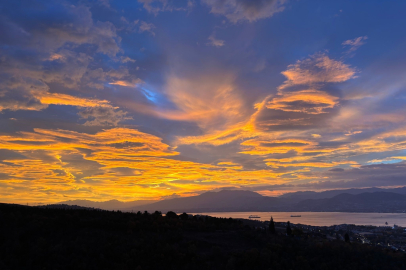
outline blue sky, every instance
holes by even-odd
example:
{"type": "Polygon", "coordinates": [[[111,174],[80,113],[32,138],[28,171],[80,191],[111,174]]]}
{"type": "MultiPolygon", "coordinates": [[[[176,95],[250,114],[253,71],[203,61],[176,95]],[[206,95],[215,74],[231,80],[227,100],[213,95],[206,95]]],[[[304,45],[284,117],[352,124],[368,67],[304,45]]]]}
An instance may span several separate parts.
{"type": "Polygon", "coordinates": [[[208,190],[227,188],[249,189],[271,196],[299,190],[319,190],[359,187],[389,187],[405,185],[406,113],[406,68],[405,1],[205,0],[172,1],[166,0],[104,1],[15,1],[0,4],[0,171],[0,194],[5,202],[49,202],[74,199],[106,200],[110,199],[131,200],[195,195],[208,190]]]}

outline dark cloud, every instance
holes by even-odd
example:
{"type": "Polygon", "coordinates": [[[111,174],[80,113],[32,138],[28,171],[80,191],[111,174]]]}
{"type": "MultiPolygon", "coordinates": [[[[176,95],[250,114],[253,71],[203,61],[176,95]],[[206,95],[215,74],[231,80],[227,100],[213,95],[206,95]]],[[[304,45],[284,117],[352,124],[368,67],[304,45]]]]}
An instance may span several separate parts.
{"type": "Polygon", "coordinates": [[[56,169],[55,170],[51,170],[57,175],[55,176],[66,176],[66,172],[64,170],[56,169]]]}
{"type": "Polygon", "coordinates": [[[2,180],[6,180],[11,178],[12,177],[8,174],[4,173],[0,173],[0,182],[2,180]]]}
{"type": "Polygon", "coordinates": [[[148,10],[147,11],[156,15],[160,12],[167,11],[183,11],[190,10],[193,6],[194,1],[192,0],[138,0],[138,2],[142,4],[144,9],[148,10]]]}
{"type": "Polygon", "coordinates": [[[222,14],[232,22],[235,23],[246,20],[252,22],[261,19],[271,17],[276,13],[283,11],[284,9],[285,0],[203,0],[204,3],[211,7],[211,12],[215,14],[222,14]]]}
{"type": "MultiPolygon", "coordinates": [[[[93,89],[104,89],[108,84],[129,86],[133,86],[141,81],[129,73],[128,69],[122,66],[114,68],[104,66],[98,57],[106,55],[105,60],[120,61],[125,64],[130,64],[134,62],[130,57],[116,56],[122,52],[120,45],[121,38],[117,35],[115,26],[111,22],[95,20],[89,6],[81,5],[75,5],[65,2],[52,3],[45,1],[25,1],[20,6],[12,3],[5,3],[2,7],[2,13],[0,17],[0,28],[8,29],[0,40],[3,45],[0,50],[0,74],[1,78],[0,89],[0,111],[9,110],[32,110],[39,111],[48,108],[49,104],[66,105],[83,107],[83,100],[74,99],[78,91],[85,92],[87,96],[92,95],[93,89]],[[69,95],[62,98],[57,94],[69,95]],[[13,30],[15,34],[6,34],[13,30]]],[[[112,108],[83,110],[82,114],[87,120],[86,125],[117,125],[122,119],[128,119],[123,111],[112,108]]]]}
{"type": "MultiPolygon", "coordinates": [[[[23,4],[17,5],[10,3],[3,5],[3,19],[1,22],[4,28],[11,25],[13,26],[17,33],[22,33],[21,38],[19,40],[19,46],[33,47],[41,52],[49,53],[66,44],[72,44],[76,46],[84,44],[90,44],[95,45],[97,51],[112,56],[116,55],[121,50],[119,46],[120,38],[116,35],[116,30],[113,24],[109,22],[93,21],[92,14],[89,7],[78,5],[64,4],[63,2],[57,3],[52,3],[45,1],[38,1],[34,6],[32,1],[25,1],[30,3],[30,8],[23,4]]],[[[8,40],[7,34],[3,39],[6,44],[10,43],[15,44],[17,43],[15,35],[8,40]]]]}
{"type": "Polygon", "coordinates": [[[143,174],[141,172],[130,168],[122,167],[118,167],[110,169],[110,172],[116,175],[123,176],[134,176],[143,174]]]}
{"type": "Polygon", "coordinates": [[[10,110],[14,111],[19,110],[42,110],[48,106],[41,103],[37,96],[47,92],[49,88],[47,85],[40,81],[33,79],[20,76],[18,77],[11,77],[4,74],[0,74],[3,80],[0,83],[0,111],[5,110],[10,110]]]}
{"type": "Polygon", "coordinates": [[[129,141],[126,142],[110,144],[109,146],[110,146],[121,149],[124,148],[142,147],[145,145],[145,144],[137,142],[127,142],[129,141]]]}
{"type": "Polygon", "coordinates": [[[329,171],[334,172],[342,172],[345,170],[342,168],[331,168],[333,169],[329,169],[329,171]]]}
{"type": "Polygon", "coordinates": [[[322,142],[318,142],[318,146],[321,148],[328,147],[335,147],[333,148],[337,147],[347,144],[351,143],[347,141],[320,141],[322,142]]]}
{"type": "Polygon", "coordinates": [[[0,159],[1,161],[6,160],[24,159],[28,158],[20,153],[13,151],[5,149],[0,149],[0,159]]]}
{"type": "Polygon", "coordinates": [[[116,126],[122,121],[127,120],[132,118],[128,117],[126,112],[122,111],[123,110],[118,110],[112,107],[94,107],[92,108],[87,108],[84,110],[79,112],[80,117],[84,119],[89,119],[83,124],[90,126],[116,126]]]}
{"type": "Polygon", "coordinates": [[[42,145],[49,145],[56,144],[56,142],[48,141],[25,141],[17,140],[13,140],[9,142],[21,145],[35,145],[33,146],[37,145],[39,146],[42,145]]]}
{"type": "Polygon", "coordinates": [[[290,146],[292,147],[293,146],[300,146],[309,145],[305,143],[291,142],[281,142],[279,143],[261,143],[261,146],[268,147],[290,146]]]}
{"type": "Polygon", "coordinates": [[[60,159],[63,163],[63,167],[67,169],[74,177],[76,181],[79,181],[83,178],[88,178],[92,176],[96,177],[99,175],[103,175],[104,173],[102,169],[103,165],[99,164],[98,162],[86,159],[82,155],[76,154],[71,154],[67,153],[61,155],[60,159]]]}
{"type": "Polygon", "coordinates": [[[337,113],[337,110],[331,110],[329,114],[309,114],[298,112],[293,112],[285,111],[263,108],[259,113],[255,119],[255,123],[258,129],[265,131],[292,130],[309,130],[318,128],[326,126],[328,121],[331,117],[337,113]]]}
{"type": "Polygon", "coordinates": [[[382,164],[364,165],[359,168],[345,169],[331,169],[323,174],[327,176],[332,180],[326,181],[320,181],[308,184],[301,185],[301,187],[322,189],[337,188],[347,188],[378,187],[403,186],[406,182],[406,162],[397,162],[399,163],[387,164],[382,164]]]}

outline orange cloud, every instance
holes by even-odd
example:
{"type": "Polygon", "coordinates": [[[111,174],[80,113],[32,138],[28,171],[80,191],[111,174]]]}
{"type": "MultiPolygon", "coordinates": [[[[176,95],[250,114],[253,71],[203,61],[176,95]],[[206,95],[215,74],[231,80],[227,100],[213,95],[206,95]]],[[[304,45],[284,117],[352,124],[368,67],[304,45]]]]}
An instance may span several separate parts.
{"type": "Polygon", "coordinates": [[[239,153],[254,155],[263,155],[281,153],[286,153],[292,150],[299,152],[302,152],[307,149],[313,148],[316,143],[309,141],[298,139],[269,140],[251,139],[252,140],[247,140],[241,143],[244,150],[239,153]]]}
{"type": "Polygon", "coordinates": [[[279,95],[267,102],[266,108],[271,109],[294,112],[300,112],[310,114],[316,114],[325,113],[325,109],[332,108],[338,103],[338,98],[330,95],[325,92],[316,90],[300,90],[302,91],[280,93],[279,95]]]}
{"type": "Polygon", "coordinates": [[[65,56],[61,54],[55,53],[54,53],[51,55],[50,56],[48,60],[52,61],[57,60],[64,60],[65,58],[65,56]]]}
{"type": "MultiPolygon", "coordinates": [[[[275,139],[284,132],[276,132],[270,133],[261,131],[261,125],[266,125],[268,126],[295,123],[298,125],[305,126],[309,124],[309,120],[304,117],[283,119],[273,119],[266,122],[256,123],[256,119],[260,113],[267,109],[280,110],[287,112],[297,112],[310,115],[326,113],[328,109],[334,108],[339,102],[339,98],[331,95],[324,91],[318,89],[324,83],[342,82],[354,77],[356,71],[342,62],[331,59],[324,54],[317,54],[307,59],[299,61],[295,64],[289,66],[287,71],[281,72],[286,76],[288,80],[278,88],[278,94],[274,97],[271,95],[266,97],[260,102],[254,105],[256,110],[252,115],[247,115],[248,111],[242,112],[242,103],[239,98],[221,97],[219,105],[216,99],[216,94],[212,91],[196,91],[199,93],[209,94],[209,97],[204,97],[187,95],[177,89],[196,89],[193,84],[181,83],[175,78],[172,89],[175,102],[194,120],[200,122],[192,116],[197,112],[202,112],[201,116],[205,116],[205,121],[211,121],[216,124],[216,130],[207,130],[206,135],[196,136],[190,136],[177,138],[177,144],[202,144],[220,145],[229,143],[234,141],[255,138],[275,139]],[[303,89],[292,91],[286,91],[285,87],[299,85],[317,86],[317,88],[303,89]],[[221,115],[222,122],[229,123],[226,125],[219,125],[212,119],[216,119],[215,115],[221,115]],[[193,102],[196,97],[203,101],[200,106],[199,102],[193,102]],[[256,125],[260,125],[258,129],[256,125]]],[[[212,87],[208,89],[219,89],[212,87]]],[[[206,125],[201,124],[202,128],[206,125]]]]}
{"type": "Polygon", "coordinates": [[[116,85],[128,87],[135,87],[136,85],[137,84],[142,83],[142,80],[138,79],[129,81],[123,80],[117,80],[113,82],[108,83],[111,85],[116,85]]]}
{"type": "Polygon", "coordinates": [[[355,70],[348,65],[344,64],[343,62],[330,59],[327,55],[319,53],[314,55],[307,59],[298,61],[294,64],[288,66],[288,70],[281,72],[288,80],[284,82],[285,83],[278,88],[283,89],[290,86],[295,85],[312,85],[318,83],[335,83],[347,81],[355,76],[355,70]]]}
{"type": "Polygon", "coordinates": [[[221,76],[211,76],[187,79],[171,76],[168,79],[166,92],[171,100],[176,104],[180,111],[187,115],[189,119],[194,121],[200,126],[205,129],[210,129],[228,126],[242,121],[246,115],[244,103],[237,89],[233,84],[234,76],[221,74],[221,76]]]}
{"type": "Polygon", "coordinates": [[[82,98],[60,93],[44,93],[37,97],[42,102],[40,103],[50,105],[50,104],[59,105],[67,105],[81,107],[89,107],[106,106],[110,106],[109,101],[105,100],[101,100],[82,98]]]}
{"type": "Polygon", "coordinates": [[[71,198],[132,200],[144,198],[157,198],[177,192],[195,192],[199,190],[209,190],[220,186],[233,186],[253,184],[279,183],[281,174],[266,170],[242,170],[242,166],[231,162],[223,161],[216,165],[204,164],[194,162],[177,160],[170,158],[180,154],[166,144],[158,137],[132,129],[124,128],[113,128],[93,134],[82,133],[64,130],[54,130],[36,129],[32,132],[21,132],[12,136],[0,135],[0,149],[5,149],[19,153],[25,157],[20,159],[11,158],[0,164],[0,169],[9,176],[3,181],[0,191],[3,201],[14,202],[23,201],[34,202],[54,202],[64,200],[64,196],[71,198]]]}

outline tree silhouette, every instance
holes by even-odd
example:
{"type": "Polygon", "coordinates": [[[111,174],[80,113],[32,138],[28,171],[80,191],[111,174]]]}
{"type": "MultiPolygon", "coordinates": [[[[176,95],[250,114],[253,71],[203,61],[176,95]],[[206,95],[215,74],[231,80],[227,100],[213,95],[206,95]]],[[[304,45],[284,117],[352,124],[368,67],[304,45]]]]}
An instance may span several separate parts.
{"type": "MultiPolygon", "coordinates": [[[[168,218],[164,218],[152,211],[145,217],[142,210],[139,215],[132,213],[91,209],[51,207],[30,207],[19,205],[11,205],[0,203],[0,269],[58,269],[62,270],[79,269],[167,269],[161,265],[170,265],[169,269],[194,269],[198,270],[209,269],[253,269],[257,270],[302,269],[322,270],[361,269],[389,269],[398,270],[405,269],[405,257],[401,254],[387,251],[381,247],[377,247],[324,239],[319,232],[308,232],[311,237],[301,238],[296,236],[300,226],[290,224],[292,232],[290,237],[270,237],[266,239],[262,230],[253,230],[242,221],[236,219],[195,216],[189,215],[187,220],[182,220],[173,212],[168,214],[168,218]]],[[[350,235],[350,230],[341,232],[343,238],[346,231],[350,235]]]]}
{"type": "Polygon", "coordinates": [[[292,233],[292,231],[289,220],[287,223],[286,232],[286,233],[289,237],[292,233]]]}
{"type": "Polygon", "coordinates": [[[271,234],[276,234],[275,226],[272,215],[271,218],[269,226],[269,230],[271,234]]]}
{"type": "Polygon", "coordinates": [[[188,214],[184,212],[185,213],[183,213],[180,215],[179,216],[181,220],[187,220],[188,218],[188,214]]]}
{"type": "Polygon", "coordinates": [[[175,212],[171,211],[169,211],[168,213],[167,211],[166,217],[169,218],[176,218],[177,220],[178,216],[175,212]]]}
{"type": "Polygon", "coordinates": [[[350,238],[348,234],[349,233],[345,233],[344,240],[345,238],[345,242],[350,243],[350,238]]]}

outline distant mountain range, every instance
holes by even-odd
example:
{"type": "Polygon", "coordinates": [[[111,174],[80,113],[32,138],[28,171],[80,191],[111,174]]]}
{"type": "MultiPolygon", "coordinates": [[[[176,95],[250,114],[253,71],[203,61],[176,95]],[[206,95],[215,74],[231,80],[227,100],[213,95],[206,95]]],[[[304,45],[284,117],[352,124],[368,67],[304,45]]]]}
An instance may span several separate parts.
{"type": "Polygon", "coordinates": [[[152,212],[157,210],[164,212],[170,211],[181,212],[231,212],[292,211],[296,212],[303,211],[326,212],[402,212],[406,211],[406,187],[401,188],[389,189],[372,188],[364,189],[331,190],[322,192],[314,192],[310,191],[289,193],[278,197],[273,197],[263,196],[255,192],[240,190],[223,190],[216,192],[207,192],[197,196],[186,197],[155,201],[142,200],[129,202],[123,202],[115,200],[100,202],[95,202],[87,200],[77,200],[60,202],[59,204],[76,205],[86,207],[91,207],[109,210],[136,211],[147,211],[152,212]]]}
{"type": "Polygon", "coordinates": [[[170,210],[171,211],[182,212],[187,210],[187,212],[214,212],[218,211],[222,212],[245,211],[268,211],[269,207],[273,207],[275,209],[279,206],[283,206],[285,201],[275,197],[271,197],[263,196],[255,192],[240,190],[224,190],[217,192],[207,192],[197,196],[171,199],[157,202],[152,204],[136,207],[137,210],[141,209],[149,211],[153,211],[157,210],[165,212],[170,210]]]}
{"type": "Polygon", "coordinates": [[[116,200],[112,200],[101,202],[86,200],[69,200],[67,201],[60,202],[57,204],[70,205],[74,205],[91,208],[97,208],[107,210],[122,210],[131,209],[131,208],[149,204],[156,202],[155,200],[139,200],[127,202],[123,202],[116,200]]]}
{"type": "Polygon", "coordinates": [[[406,195],[406,187],[388,189],[374,188],[356,189],[333,190],[323,191],[324,192],[305,191],[301,191],[290,193],[285,194],[280,196],[279,198],[284,198],[288,199],[292,201],[298,202],[309,199],[324,199],[333,197],[344,193],[349,194],[355,195],[363,193],[385,192],[389,192],[394,193],[406,195]]]}
{"type": "Polygon", "coordinates": [[[92,208],[81,206],[76,205],[58,204],[47,204],[49,205],[45,205],[35,206],[39,208],[56,209],[64,209],[81,210],[86,210],[99,209],[97,208],[92,208]]]}
{"type": "Polygon", "coordinates": [[[345,193],[337,195],[331,198],[323,199],[310,199],[302,201],[294,207],[299,211],[313,211],[317,212],[321,211],[338,212],[404,212],[406,209],[406,195],[399,194],[391,192],[374,192],[370,193],[366,193],[356,194],[356,195],[345,193]]]}

